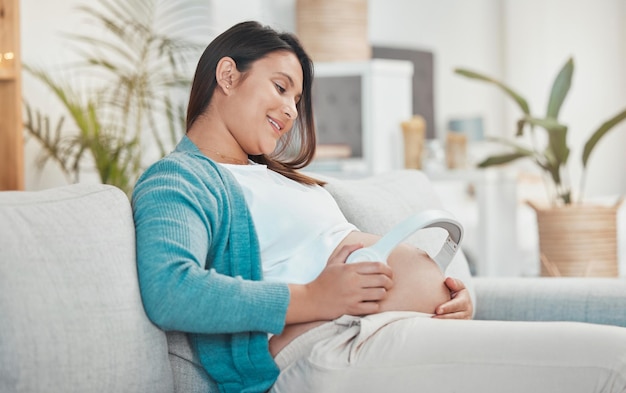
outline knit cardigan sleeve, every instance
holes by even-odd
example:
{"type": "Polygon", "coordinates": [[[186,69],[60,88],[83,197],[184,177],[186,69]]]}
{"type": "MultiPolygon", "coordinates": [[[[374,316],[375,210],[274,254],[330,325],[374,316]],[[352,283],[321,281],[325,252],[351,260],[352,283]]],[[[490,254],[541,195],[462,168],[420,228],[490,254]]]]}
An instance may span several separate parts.
{"type": "Polygon", "coordinates": [[[232,198],[240,191],[216,168],[199,159],[180,154],[174,157],[162,159],[147,170],[136,184],[132,201],[136,230],[138,273],[142,298],[149,318],[164,330],[177,330],[192,333],[215,334],[257,331],[278,334],[284,327],[286,312],[289,301],[289,290],[286,284],[261,281],[260,255],[252,221],[247,214],[244,198],[232,198]]]}

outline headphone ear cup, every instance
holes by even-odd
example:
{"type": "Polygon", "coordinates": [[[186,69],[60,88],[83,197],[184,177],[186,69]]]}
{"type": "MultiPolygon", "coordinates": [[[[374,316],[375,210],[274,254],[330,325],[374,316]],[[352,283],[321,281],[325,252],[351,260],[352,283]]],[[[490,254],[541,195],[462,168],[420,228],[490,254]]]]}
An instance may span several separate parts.
{"type": "Polygon", "coordinates": [[[386,263],[386,260],[383,260],[383,257],[378,254],[374,249],[370,248],[362,248],[357,250],[350,254],[345,263],[351,263],[371,261],[383,262],[386,263]]]}

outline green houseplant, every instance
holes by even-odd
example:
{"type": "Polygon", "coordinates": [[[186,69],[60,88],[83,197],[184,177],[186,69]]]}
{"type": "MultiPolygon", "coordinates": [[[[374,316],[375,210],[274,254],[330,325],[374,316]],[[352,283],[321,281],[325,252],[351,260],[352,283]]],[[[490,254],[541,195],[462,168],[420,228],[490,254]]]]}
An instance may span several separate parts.
{"type": "Polygon", "coordinates": [[[184,131],[184,96],[191,82],[184,64],[196,58],[200,49],[198,45],[180,37],[195,27],[206,25],[205,21],[199,19],[201,3],[196,0],[185,0],[170,2],[155,0],[141,0],[128,2],[124,0],[101,0],[77,8],[91,25],[99,29],[99,34],[67,34],[68,42],[77,50],[81,60],[76,64],[66,65],[63,75],[26,64],[24,69],[47,87],[59,101],[67,114],[55,120],[25,102],[25,130],[28,137],[37,141],[42,146],[38,162],[40,169],[48,161],[55,162],[70,182],[78,182],[82,172],[95,169],[101,182],[114,185],[129,193],[143,166],[146,151],[157,150],[161,156],[170,150],[184,131]]]}
{"type": "Polygon", "coordinates": [[[482,168],[505,164],[520,159],[531,159],[544,173],[545,184],[549,194],[550,206],[544,207],[528,202],[537,214],[542,271],[543,275],[570,275],[577,276],[586,275],[613,276],[617,275],[617,251],[616,240],[617,234],[616,215],[619,203],[614,206],[599,206],[584,204],[583,199],[587,165],[594,149],[605,135],[626,118],[626,108],[602,123],[590,136],[586,142],[582,154],[582,171],[579,193],[575,197],[566,174],[570,150],[567,137],[568,126],[559,121],[559,112],[570,90],[574,68],[574,61],[570,57],[559,71],[551,87],[547,110],[544,117],[539,117],[533,114],[526,99],[512,88],[498,80],[477,72],[462,68],[455,69],[455,73],[468,78],[489,83],[498,87],[518,105],[522,113],[516,124],[516,137],[522,137],[526,131],[530,133],[532,145],[528,146],[514,139],[491,138],[507,147],[508,151],[488,157],[477,165],[482,168]],[[536,135],[536,127],[544,130],[547,134],[545,146],[539,146],[536,135]]]}
{"type": "MultiPolygon", "coordinates": [[[[492,138],[509,147],[512,151],[492,156],[477,165],[483,168],[496,165],[500,165],[524,158],[529,158],[544,171],[548,180],[547,188],[552,191],[550,200],[553,204],[571,204],[576,202],[573,197],[571,185],[566,181],[568,177],[563,175],[566,171],[570,152],[567,142],[568,127],[559,121],[559,112],[570,90],[574,67],[574,62],[571,57],[560,70],[553,83],[550,93],[547,110],[544,117],[539,117],[532,114],[527,100],[513,89],[502,82],[490,77],[467,69],[459,68],[454,71],[458,74],[476,80],[487,82],[496,86],[513,99],[522,111],[522,115],[517,122],[517,137],[523,136],[526,130],[532,134],[536,133],[535,126],[544,129],[548,134],[546,147],[537,147],[536,138],[532,138],[533,146],[526,146],[516,141],[503,138],[492,138]]],[[[626,108],[600,125],[590,136],[585,144],[582,156],[582,170],[578,201],[582,201],[584,189],[587,165],[593,151],[600,140],[619,123],[626,118],[626,108]]]]}

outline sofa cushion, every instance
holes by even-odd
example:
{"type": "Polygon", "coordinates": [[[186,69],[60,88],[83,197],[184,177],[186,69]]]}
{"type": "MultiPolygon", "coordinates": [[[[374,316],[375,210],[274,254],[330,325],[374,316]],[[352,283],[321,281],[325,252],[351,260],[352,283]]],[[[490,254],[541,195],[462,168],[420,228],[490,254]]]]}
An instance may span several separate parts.
{"type": "Polygon", "coordinates": [[[174,376],[174,388],[175,392],[194,393],[216,393],[219,391],[216,383],[212,380],[203,367],[196,352],[192,349],[189,336],[182,332],[171,331],[167,333],[167,338],[169,350],[169,357],[174,376]]]}
{"type": "Polygon", "coordinates": [[[0,192],[0,392],[172,392],[173,388],[165,334],[149,321],[143,309],[138,286],[135,258],[134,227],[129,201],[123,192],[111,186],[78,184],[37,192],[0,192]]]}
{"type": "MultiPolygon", "coordinates": [[[[328,182],[325,187],[333,196],[347,219],[361,230],[366,232],[383,235],[411,214],[427,209],[442,208],[441,203],[426,175],[416,170],[397,170],[390,172],[357,179],[341,179],[320,177],[328,182]]],[[[447,236],[446,232],[440,228],[428,228],[417,232],[405,241],[422,249],[432,256],[436,255],[447,236]]],[[[462,280],[468,289],[475,305],[476,299],[468,263],[461,249],[448,267],[445,274],[462,280]]]]}

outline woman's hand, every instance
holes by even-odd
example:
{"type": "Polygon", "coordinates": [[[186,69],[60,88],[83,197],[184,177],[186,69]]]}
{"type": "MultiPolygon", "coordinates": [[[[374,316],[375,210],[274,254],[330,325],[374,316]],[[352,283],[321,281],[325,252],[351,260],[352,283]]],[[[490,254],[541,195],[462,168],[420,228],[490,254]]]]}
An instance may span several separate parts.
{"type": "Polygon", "coordinates": [[[444,282],[451,292],[451,300],[441,305],[436,308],[434,318],[445,319],[471,319],[473,314],[473,304],[469,292],[461,280],[450,277],[448,277],[444,282]]]}
{"type": "Polygon", "coordinates": [[[380,262],[363,262],[351,264],[344,264],[350,253],[363,246],[359,244],[345,245],[330,258],[325,268],[315,280],[303,286],[297,285],[290,285],[292,297],[287,315],[287,324],[320,320],[331,320],[345,314],[354,315],[366,315],[378,312],[380,308],[379,302],[385,299],[388,291],[393,285],[393,271],[387,264],[380,262]]]}
{"type": "Polygon", "coordinates": [[[326,267],[317,279],[309,284],[310,289],[317,293],[316,297],[322,307],[329,309],[332,314],[331,318],[335,318],[345,314],[354,315],[366,315],[379,312],[379,302],[385,299],[388,291],[393,285],[393,270],[384,262],[363,262],[351,264],[344,264],[351,252],[363,247],[362,243],[343,246],[336,255],[331,256],[326,267]]]}

